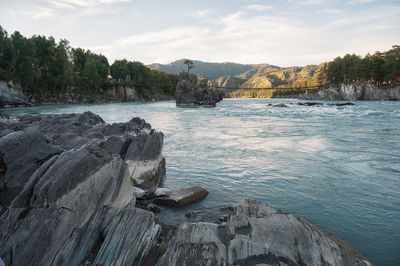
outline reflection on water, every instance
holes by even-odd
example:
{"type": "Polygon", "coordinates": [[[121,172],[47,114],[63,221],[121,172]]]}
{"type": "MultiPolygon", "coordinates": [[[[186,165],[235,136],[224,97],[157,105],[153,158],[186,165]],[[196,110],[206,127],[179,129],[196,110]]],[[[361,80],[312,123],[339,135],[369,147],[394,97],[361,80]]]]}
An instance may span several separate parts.
{"type": "Polygon", "coordinates": [[[0,110],[11,115],[27,113],[40,115],[90,111],[99,114],[106,122],[124,122],[136,116],[146,119],[155,129],[165,132],[164,154],[167,160],[167,175],[162,184],[172,188],[201,185],[211,192],[206,199],[182,210],[164,211],[165,218],[171,221],[181,221],[188,210],[200,210],[211,215],[213,210],[236,203],[243,197],[250,197],[268,203],[277,208],[304,217],[320,227],[337,235],[352,244],[377,265],[400,265],[400,110],[399,102],[357,102],[355,106],[298,106],[296,100],[264,99],[228,99],[218,104],[217,108],[176,108],[174,102],[108,104],[96,105],[64,105],[0,110]],[[267,103],[286,103],[290,108],[270,108],[267,103]]]}

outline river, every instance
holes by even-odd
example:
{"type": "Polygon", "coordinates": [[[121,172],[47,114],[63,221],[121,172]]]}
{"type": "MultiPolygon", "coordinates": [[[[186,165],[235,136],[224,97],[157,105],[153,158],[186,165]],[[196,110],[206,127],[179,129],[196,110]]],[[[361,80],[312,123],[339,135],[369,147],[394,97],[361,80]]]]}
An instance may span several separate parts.
{"type": "Polygon", "coordinates": [[[305,218],[322,229],[338,236],[355,247],[376,265],[400,265],[400,102],[355,102],[354,106],[329,106],[327,101],[321,106],[305,106],[297,105],[298,100],[282,99],[225,99],[215,108],[177,108],[173,102],[103,104],[83,105],[54,105],[0,110],[0,112],[13,116],[28,113],[42,115],[90,111],[100,115],[107,122],[125,122],[135,116],[143,117],[154,128],[165,133],[163,153],[166,159],[168,169],[162,185],[172,188],[179,188],[197,185],[205,187],[211,192],[206,199],[179,211],[174,211],[172,216],[182,220],[187,210],[211,210],[236,204],[243,197],[253,198],[267,203],[279,209],[305,218]],[[289,108],[267,106],[270,103],[285,103],[289,108]]]}

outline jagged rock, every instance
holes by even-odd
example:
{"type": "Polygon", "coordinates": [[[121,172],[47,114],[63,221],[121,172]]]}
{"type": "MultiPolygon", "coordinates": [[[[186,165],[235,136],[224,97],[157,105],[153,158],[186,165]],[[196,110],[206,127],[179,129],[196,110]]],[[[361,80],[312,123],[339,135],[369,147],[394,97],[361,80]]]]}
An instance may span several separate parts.
{"type": "Polygon", "coordinates": [[[160,225],[155,224],[153,215],[149,212],[131,207],[121,212],[117,217],[113,219],[111,224],[105,229],[105,239],[92,265],[140,265],[153,246],[155,240],[161,231],[160,225]]]}
{"type": "Polygon", "coordinates": [[[193,74],[189,74],[186,72],[182,72],[179,76],[179,80],[176,89],[176,106],[194,106],[215,107],[217,102],[222,101],[222,92],[217,91],[214,89],[208,88],[208,80],[204,79],[198,81],[197,76],[193,74]]]}
{"type": "Polygon", "coordinates": [[[158,204],[159,205],[164,205],[172,207],[181,207],[189,204],[196,201],[200,200],[204,198],[208,195],[208,191],[202,187],[196,186],[176,191],[171,192],[169,196],[160,197],[155,199],[154,198],[154,203],[158,204]]]}
{"type": "Polygon", "coordinates": [[[44,135],[37,131],[21,131],[11,133],[0,139],[0,205],[4,206],[8,206],[13,199],[20,193],[31,176],[43,163],[52,157],[62,152],[63,150],[48,143],[51,142],[44,135]]]}
{"type": "Polygon", "coordinates": [[[176,234],[169,243],[167,251],[159,260],[157,265],[193,265],[200,261],[205,265],[371,265],[363,256],[347,245],[342,245],[333,238],[305,220],[276,210],[265,204],[246,199],[241,201],[234,215],[229,216],[225,226],[212,223],[183,223],[178,229],[176,234]]]}
{"type": "MultiPolygon", "coordinates": [[[[14,181],[22,191],[10,198],[11,203],[0,210],[0,256],[7,265],[26,265],[28,257],[30,265],[79,265],[87,263],[92,264],[115,265],[126,264],[130,265],[140,263],[154,245],[154,241],[160,230],[160,226],[155,224],[152,212],[134,209],[136,199],[133,194],[131,173],[137,171],[133,166],[152,159],[162,157],[162,134],[151,129],[150,125],[138,118],[113,127],[124,129],[113,131],[109,136],[105,134],[106,125],[100,117],[92,113],[88,112],[83,114],[58,115],[39,119],[28,116],[15,120],[7,119],[0,123],[1,132],[8,130],[20,132],[10,133],[0,139],[2,189],[8,189],[14,181]],[[129,165],[125,157],[130,149],[138,153],[129,155],[129,165]],[[113,149],[113,144],[119,147],[113,149]]],[[[161,172],[165,170],[165,161],[152,165],[161,172]]],[[[148,178],[155,179],[149,171],[148,178]]]]}

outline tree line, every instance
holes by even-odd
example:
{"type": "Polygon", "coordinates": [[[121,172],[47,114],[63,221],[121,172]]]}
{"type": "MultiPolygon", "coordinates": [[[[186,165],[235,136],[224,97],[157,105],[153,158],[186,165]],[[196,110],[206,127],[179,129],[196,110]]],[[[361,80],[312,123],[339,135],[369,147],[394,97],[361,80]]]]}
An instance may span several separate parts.
{"type": "Polygon", "coordinates": [[[133,62],[126,60],[116,60],[111,66],[106,57],[81,48],[72,48],[67,40],[62,39],[57,43],[53,37],[34,35],[29,38],[24,37],[17,31],[10,35],[0,25],[0,80],[12,80],[19,83],[26,94],[40,98],[44,98],[49,95],[72,92],[78,94],[82,93],[103,94],[105,90],[113,86],[134,86],[138,84],[137,90],[142,93],[153,92],[173,96],[177,82],[178,76],[152,69],[139,62],[133,62]],[[113,79],[108,78],[110,73],[113,79]]]}
{"type": "Polygon", "coordinates": [[[400,45],[394,45],[393,48],[385,52],[376,52],[372,55],[368,54],[363,57],[353,54],[346,54],[343,58],[339,57],[335,58],[333,61],[326,63],[322,73],[321,79],[326,80],[326,83],[332,84],[347,83],[362,83],[385,84],[393,84],[398,77],[400,77],[400,45]]]}

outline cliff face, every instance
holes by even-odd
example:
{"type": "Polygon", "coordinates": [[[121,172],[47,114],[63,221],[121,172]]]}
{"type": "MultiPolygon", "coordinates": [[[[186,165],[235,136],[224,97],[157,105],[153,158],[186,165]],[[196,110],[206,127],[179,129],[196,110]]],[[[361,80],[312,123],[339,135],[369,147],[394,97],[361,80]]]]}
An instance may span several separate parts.
{"type": "Polygon", "coordinates": [[[317,91],[299,94],[298,96],[290,96],[295,98],[307,100],[400,100],[400,85],[395,86],[391,87],[386,87],[378,86],[370,84],[342,84],[338,86],[331,86],[327,88],[323,88],[317,91]]]}
{"type": "Polygon", "coordinates": [[[36,99],[33,97],[29,97],[22,92],[22,87],[19,85],[12,82],[0,81],[0,108],[5,107],[31,106],[34,104],[65,104],[94,103],[117,102],[149,101],[173,100],[173,97],[144,91],[139,94],[134,87],[116,86],[107,89],[96,94],[87,95],[76,92],[72,87],[71,92],[61,93],[57,95],[52,94],[43,96],[43,99],[36,99]]]}
{"type": "Polygon", "coordinates": [[[7,106],[28,106],[32,105],[28,102],[28,97],[23,94],[22,89],[21,87],[11,82],[0,81],[0,107],[7,106]]]}

